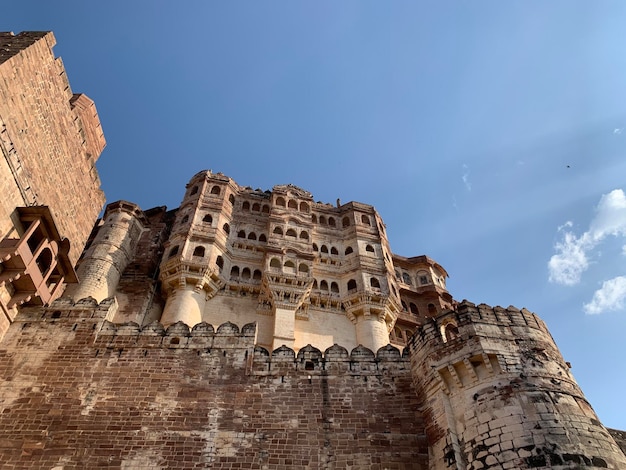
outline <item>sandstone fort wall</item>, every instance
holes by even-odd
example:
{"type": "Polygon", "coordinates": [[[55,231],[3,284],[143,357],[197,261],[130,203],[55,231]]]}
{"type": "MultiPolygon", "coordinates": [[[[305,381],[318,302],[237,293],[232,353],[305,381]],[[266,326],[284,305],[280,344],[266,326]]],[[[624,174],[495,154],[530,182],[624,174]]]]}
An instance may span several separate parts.
{"type": "Polygon", "coordinates": [[[255,345],[256,330],[253,324],[240,328],[229,322],[216,328],[203,322],[192,329],[179,322],[166,330],[157,322],[141,328],[136,323],[116,324],[108,322],[116,307],[112,299],[97,305],[87,298],[81,302],[58,301],[49,309],[24,310],[0,344],[0,459],[7,468],[130,468],[134,469],[197,468],[350,468],[393,469],[428,468],[424,428],[417,407],[417,395],[412,387],[408,360],[392,347],[374,353],[362,347],[350,352],[337,345],[323,353],[310,346],[297,352],[285,347],[271,353],[255,345]]]}

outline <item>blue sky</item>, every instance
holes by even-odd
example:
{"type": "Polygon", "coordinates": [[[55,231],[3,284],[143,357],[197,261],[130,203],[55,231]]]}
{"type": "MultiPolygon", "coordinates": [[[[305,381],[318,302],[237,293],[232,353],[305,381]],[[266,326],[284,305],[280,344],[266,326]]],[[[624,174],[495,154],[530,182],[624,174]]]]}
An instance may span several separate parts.
{"type": "Polygon", "coordinates": [[[87,93],[96,103],[108,143],[98,165],[108,202],[126,198],[146,208],[161,205],[177,207],[188,179],[200,169],[220,170],[241,184],[264,189],[291,182],[312,192],[317,201],[356,200],[375,205],[386,222],[393,251],[404,256],[429,254],[450,272],[449,289],[455,298],[494,305],[525,307],[543,317],[591,403],[607,426],[626,430],[626,410],[622,405],[626,379],[624,358],[626,321],[626,54],[626,3],[615,1],[304,2],[22,1],[3,4],[0,30],[53,30],[58,42],[54,52],[63,58],[73,91],[87,93]]]}

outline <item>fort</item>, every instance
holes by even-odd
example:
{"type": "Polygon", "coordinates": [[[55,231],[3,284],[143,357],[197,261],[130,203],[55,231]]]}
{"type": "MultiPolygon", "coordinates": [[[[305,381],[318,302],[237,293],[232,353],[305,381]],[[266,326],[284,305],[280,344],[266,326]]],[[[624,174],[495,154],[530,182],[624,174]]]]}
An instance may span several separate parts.
{"type": "Polygon", "coordinates": [[[93,101],[71,92],[62,64],[51,52],[55,42],[52,32],[0,33],[0,264],[0,459],[3,468],[54,469],[86,468],[157,469],[443,469],[626,468],[623,432],[605,429],[573,377],[543,321],[532,312],[455,300],[446,287],[447,271],[429,256],[402,257],[392,252],[383,220],[373,206],[356,202],[329,204],[316,202],[309,191],[287,184],[264,190],[243,187],[225,175],[206,170],[191,176],[179,208],[142,208],[129,201],[116,201],[105,206],[95,164],[106,143],[93,101]]]}

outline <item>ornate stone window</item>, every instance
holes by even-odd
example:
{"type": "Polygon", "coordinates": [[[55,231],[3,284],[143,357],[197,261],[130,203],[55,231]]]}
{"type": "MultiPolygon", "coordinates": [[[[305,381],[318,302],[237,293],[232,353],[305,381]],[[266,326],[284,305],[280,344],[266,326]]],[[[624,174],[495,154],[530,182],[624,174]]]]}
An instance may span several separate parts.
{"type": "Polygon", "coordinates": [[[40,305],[50,303],[60,295],[62,286],[66,283],[74,283],[78,281],[68,256],[70,245],[69,240],[61,238],[51,214],[47,206],[32,206],[30,207],[17,207],[17,213],[25,232],[17,238],[6,238],[0,241],[0,284],[5,284],[11,298],[6,299],[6,305],[1,298],[3,308],[9,308],[26,303],[40,305]]]}
{"type": "Polygon", "coordinates": [[[179,246],[174,246],[170,251],[168,255],[168,259],[172,258],[173,257],[178,254],[179,250],[179,246]]]}

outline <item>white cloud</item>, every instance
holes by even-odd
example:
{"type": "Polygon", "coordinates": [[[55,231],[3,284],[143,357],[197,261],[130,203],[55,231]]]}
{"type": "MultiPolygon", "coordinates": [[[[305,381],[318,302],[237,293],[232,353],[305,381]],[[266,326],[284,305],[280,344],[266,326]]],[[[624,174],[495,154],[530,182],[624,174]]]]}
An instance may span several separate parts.
{"type": "Polygon", "coordinates": [[[600,289],[595,292],[591,301],[583,306],[584,311],[588,314],[599,314],[608,311],[614,311],[624,309],[626,300],[626,276],[619,276],[617,277],[603,282],[603,283],[600,289]]]}
{"type": "Polygon", "coordinates": [[[562,242],[557,242],[555,246],[557,254],[553,255],[548,263],[549,271],[549,281],[565,285],[574,285],[580,282],[581,275],[587,269],[589,264],[583,240],[577,238],[572,232],[566,232],[562,242]]]}
{"type": "Polygon", "coordinates": [[[462,176],[462,179],[465,186],[468,191],[471,191],[471,184],[469,180],[469,171],[467,163],[462,165],[464,172],[462,176]]]}
{"type": "Polygon", "coordinates": [[[581,275],[589,267],[589,253],[608,236],[626,236],[626,196],[623,190],[617,189],[602,196],[596,210],[596,214],[591,222],[588,230],[578,237],[572,232],[565,229],[573,227],[571,220],[558,227],[558,231],[563,233],[562,241],[556,242],[555,247],[556,254],[552,256],[548,263],[549,275],[549,281],[565,285],[574,285],[580,282],[581,275]]]}
{"type": "Polygon", "coordinates": [[[573,226],[573,222],[571,221],[567,221],[562,225],[557,228],[557,231],[560,232],[567,228],[571,228],[573,226]]]}
{"type": "Polygon", "coordinates": [[[618,134],[622,134],[623,128],[616,128],[613,130],[613,134],[620,135],[618,134]]]}
{"type": "Polygon", "coordinates": [[[597,208],[597,214],[590,226],[590,232],[594,239],[600,241],[608,235],[621,236],[626,236],[626,196],[621,189],[616,189],[607,194],[602,196],[597,208]]]}

